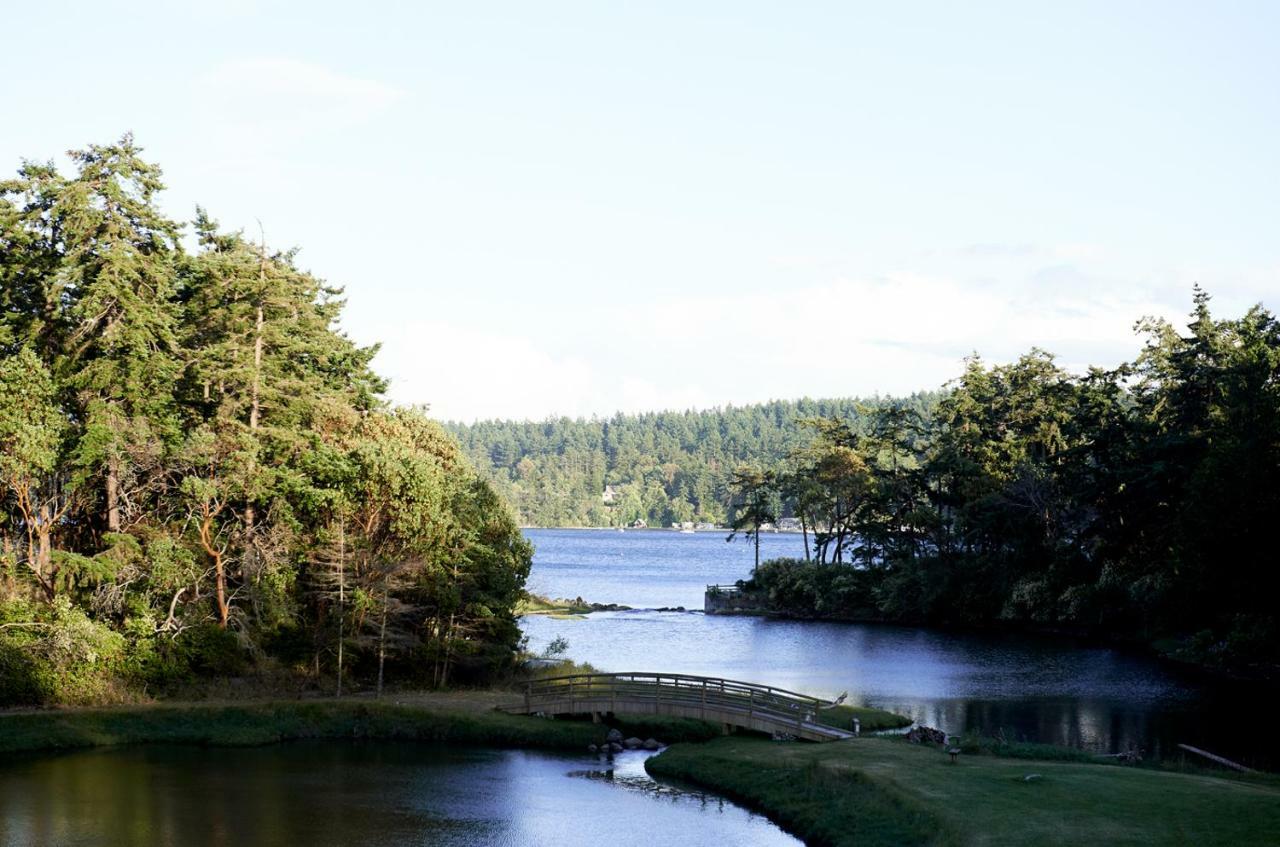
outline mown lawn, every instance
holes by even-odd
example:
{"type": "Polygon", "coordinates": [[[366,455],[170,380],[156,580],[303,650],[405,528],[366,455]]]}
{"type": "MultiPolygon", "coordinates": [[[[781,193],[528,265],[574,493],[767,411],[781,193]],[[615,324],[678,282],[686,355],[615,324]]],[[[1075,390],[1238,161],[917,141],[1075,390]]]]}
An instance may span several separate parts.
{"type": "MultiPolygon", "coordinates": [[[[601,742],[610,727],[591,723],[589,719],[552,720],[502,713],[494,707],[519,698],[502,692],[477,692],[403,694],[378,701],[363,699],[167,704],[100,708],[56,709],[0,714],[0,754],[143,743],[170,743],[218,746],[256,745],[303,739],[391,739],[464,745],[585,750],[588,744],[601,742]]],[[[703,740],[719,735],[719,727],[701,721],[655,716],[620,717],[611,723],[629,736],[654,737],[666,743],[703,740]]]]}
{"type": "Polygon", "coordinates": [[[865,847],[878,844],[1003,845],[1280,845],[1280,777],[1218,776],[1114,765],[964,755],[953,765],[942,751],[896,740],[865,738],[827,744],[783,744],[748,738],[725,738],[701,745],[677,745],[648,763],[655,774],[687,779],[733,795],[769,813],[811,843],[865,847]]]}

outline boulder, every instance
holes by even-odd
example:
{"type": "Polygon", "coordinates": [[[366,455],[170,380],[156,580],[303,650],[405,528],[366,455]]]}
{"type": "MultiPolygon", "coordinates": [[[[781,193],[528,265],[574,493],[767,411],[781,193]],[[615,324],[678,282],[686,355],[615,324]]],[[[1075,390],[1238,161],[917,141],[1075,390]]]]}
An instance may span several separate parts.
{"type": "Polygon", "coordinates": [[[615,742],[611,742],[608,746],[610,753],[617,753],[622,752],[623,748],[622,744],[615,742]]]}
{"type": "Polygon", "coordinates": [[[614,743],[620,743],[623,739],[623,734],[617,729],[610,729],[607,734],[606,741],[611,744],[614,743]]]}
{"type": "Polygon", "coordinates": [[[643,742],[643,749],[651,751],[655,751],[661,749],[661,745],[657,740],[650,738],[643,742]]]}
{"type": "Polygon", "coordinates": [[[935,744],[942,745],[946,743],[947,737],[945,733],[940,730],[924,726],[915,726],[906,735],[907,740],[912,743],[916,743],[935,744]]]}
{"type": "Polygon", "coordinates": [[[629,737],[623,743],[624,747],[629,750],[639,749],[643,744],[642,740],[636,737],[629,737]]]}
{"type": "Polygon", "coordinates": [[[588,745],[588,751],[593,754],[597,753],[599,752],[599,748],[595,743],[588,745]]]}

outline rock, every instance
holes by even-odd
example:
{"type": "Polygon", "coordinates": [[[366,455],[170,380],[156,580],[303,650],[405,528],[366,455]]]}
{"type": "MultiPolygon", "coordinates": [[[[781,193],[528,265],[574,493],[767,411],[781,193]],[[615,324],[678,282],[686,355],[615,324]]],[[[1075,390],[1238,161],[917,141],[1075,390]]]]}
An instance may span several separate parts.
{"type": "Polygon", "coordinates": [[[925,726],[915,726],[906,735],[907,740],[912,743],[922,743],[944,745],[947,740],[946,734],[939,730],[925,726]]]}
{"type": "Polygon", "coordinates": [[[608,745],[610,753],[618,753],[622,752],[623,748],[622,744],[615,742],[613,742],[608,745]]]}
{"type": "Polygon", "coordinates": [[[606,737],[606,741],[611,744],[614,743],[623,741],[623,735],[617,728],[609,730],[606,737]]]}
{"type": "Polygon", "coordinates": [[[599,748],[595,743],[588,745],[588,751],[593,754],[598,754],[599,748]]]}
{"type": "Polygon", "coordinates": [[[629,750],[639,749],[643,744],[642,740],[636,737],[629,737],[623,743],[624,747],[629,750]]]}
{"type": "Polygon", "coordinates": [[[650,738],[643,742],[643,749],[651,751],[655,751],[661,749],[661,745],[657,740],[650,738]]]}

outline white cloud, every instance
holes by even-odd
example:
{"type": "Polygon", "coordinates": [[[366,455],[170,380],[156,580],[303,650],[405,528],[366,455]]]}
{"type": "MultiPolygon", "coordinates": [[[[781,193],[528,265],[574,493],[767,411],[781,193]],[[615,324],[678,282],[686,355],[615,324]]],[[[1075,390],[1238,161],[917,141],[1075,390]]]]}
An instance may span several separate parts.
{"type": "Polygon", "coordinates": [[[1057,354],[1062,365],[1078,372],[1092,364],[1111,366],[1136,355],[1142,342],[1133,333],[1134,321],[1147,314],[1179,319],[1189,306],[1189,289],[1170,298],[1138,286],[1118,286],[1085,267],[1055,272],[1064,284],[1047,286],[1033,262],[1016,273],[975,282],[968,276],[902,271],[875,277],[853,277],[784,292],[746,294],[732,299],[701,295],[628,303],[623,311],[611,303],[544,313],[544,322],[501,334],[477,327],[464,311],[452,322],[393,327],[379,365],[396,379],[393,397],[400,402],[431,402],[438,416],[455,418],[504,417],[539,419],[552,414],[582,415],[747,403],[777,398],[908,393],[938,387],[961,373],[963,357],[976,350],[989,362],[1007,362],[1035,346],[1057,354]],[[431,363],[419,371],[402,367],[404,361],[431,363]]]}
{"type": "Polygon", "coordinates": [[[434,416],[444,419],[480,419],[494,417],[542,418],[552,408],[567,414],[587,414],[594,408],[593,395],[601,376],[588,362],[576,357],[558,358],[545,352],[533,339],[506,335],[475,327],[469,327],[432,320],[403,321],[389,329],[374,367],[391,379],[390,395],[395,402],[406,404],[428,403],[434,416]]]}
{"type": "Polygon", "coordinates": [[[232,135],[243,141],[272,144],[287,143],[311,133],[329,132],[363,123],[386,111],[404,96],[404,92],[383,82],[340,73],[329,68],[293,59],[269,57],[242,59],[222,63],[200,75],[194,80],[193,91],[208,127],[219,135],[232,135]]]}

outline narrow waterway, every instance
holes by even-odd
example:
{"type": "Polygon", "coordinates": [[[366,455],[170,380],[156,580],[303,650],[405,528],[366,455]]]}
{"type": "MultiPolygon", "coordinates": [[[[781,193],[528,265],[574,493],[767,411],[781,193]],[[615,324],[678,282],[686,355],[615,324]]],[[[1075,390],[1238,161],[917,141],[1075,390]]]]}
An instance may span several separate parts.
{"type": "Polygon", "coordinates": [[[14,758],[0,763],[0,845],[7,847],[194,847],[198,845],[276,847],[431,845],[435,847],[588,847],[662,844],[713,847],[729,844],[770,847],[800,844],[764,818],[717,797],[652,780],[642,768],[647,752],[627,752],[614,759],[383,742],[327,742],[283,744],[256,748],[214,748],[147,746],[14,758]]]}
{"type": "MultiPolygon", "coordinates": [[[[723,533],[628,532],[529,530],[537,549],[530,587],[541,594],[631,605],[635,611],[596,613],[581,619],[526,618],[523,626],[535,651],[561,636],[569,642],[569,656],[605,670],[658,670],[720,676],[770,684],[828,697],[848,691],[851,702],[887,708],[949,732],[973,731],[1110,752],[1139,747],[1151,756],[1175,755],[1178,742],[1204,747],[1263,768],[1280,762],[1280,740],[1257,729],[1280,704],[1275,688],[1212,679],[1183,670],[1144,654],[1066,639],[1015,634],[975,634],[896,626],[807,622],[652,611],[665,606],[701,610],[704,586],[713,583],[729,583],[748,575],[754,555],[749,544],[724,542],[723,533]]],[[[803,555],[801,538],[793,535],[764,535],[762,557],[803,555]]]]}

